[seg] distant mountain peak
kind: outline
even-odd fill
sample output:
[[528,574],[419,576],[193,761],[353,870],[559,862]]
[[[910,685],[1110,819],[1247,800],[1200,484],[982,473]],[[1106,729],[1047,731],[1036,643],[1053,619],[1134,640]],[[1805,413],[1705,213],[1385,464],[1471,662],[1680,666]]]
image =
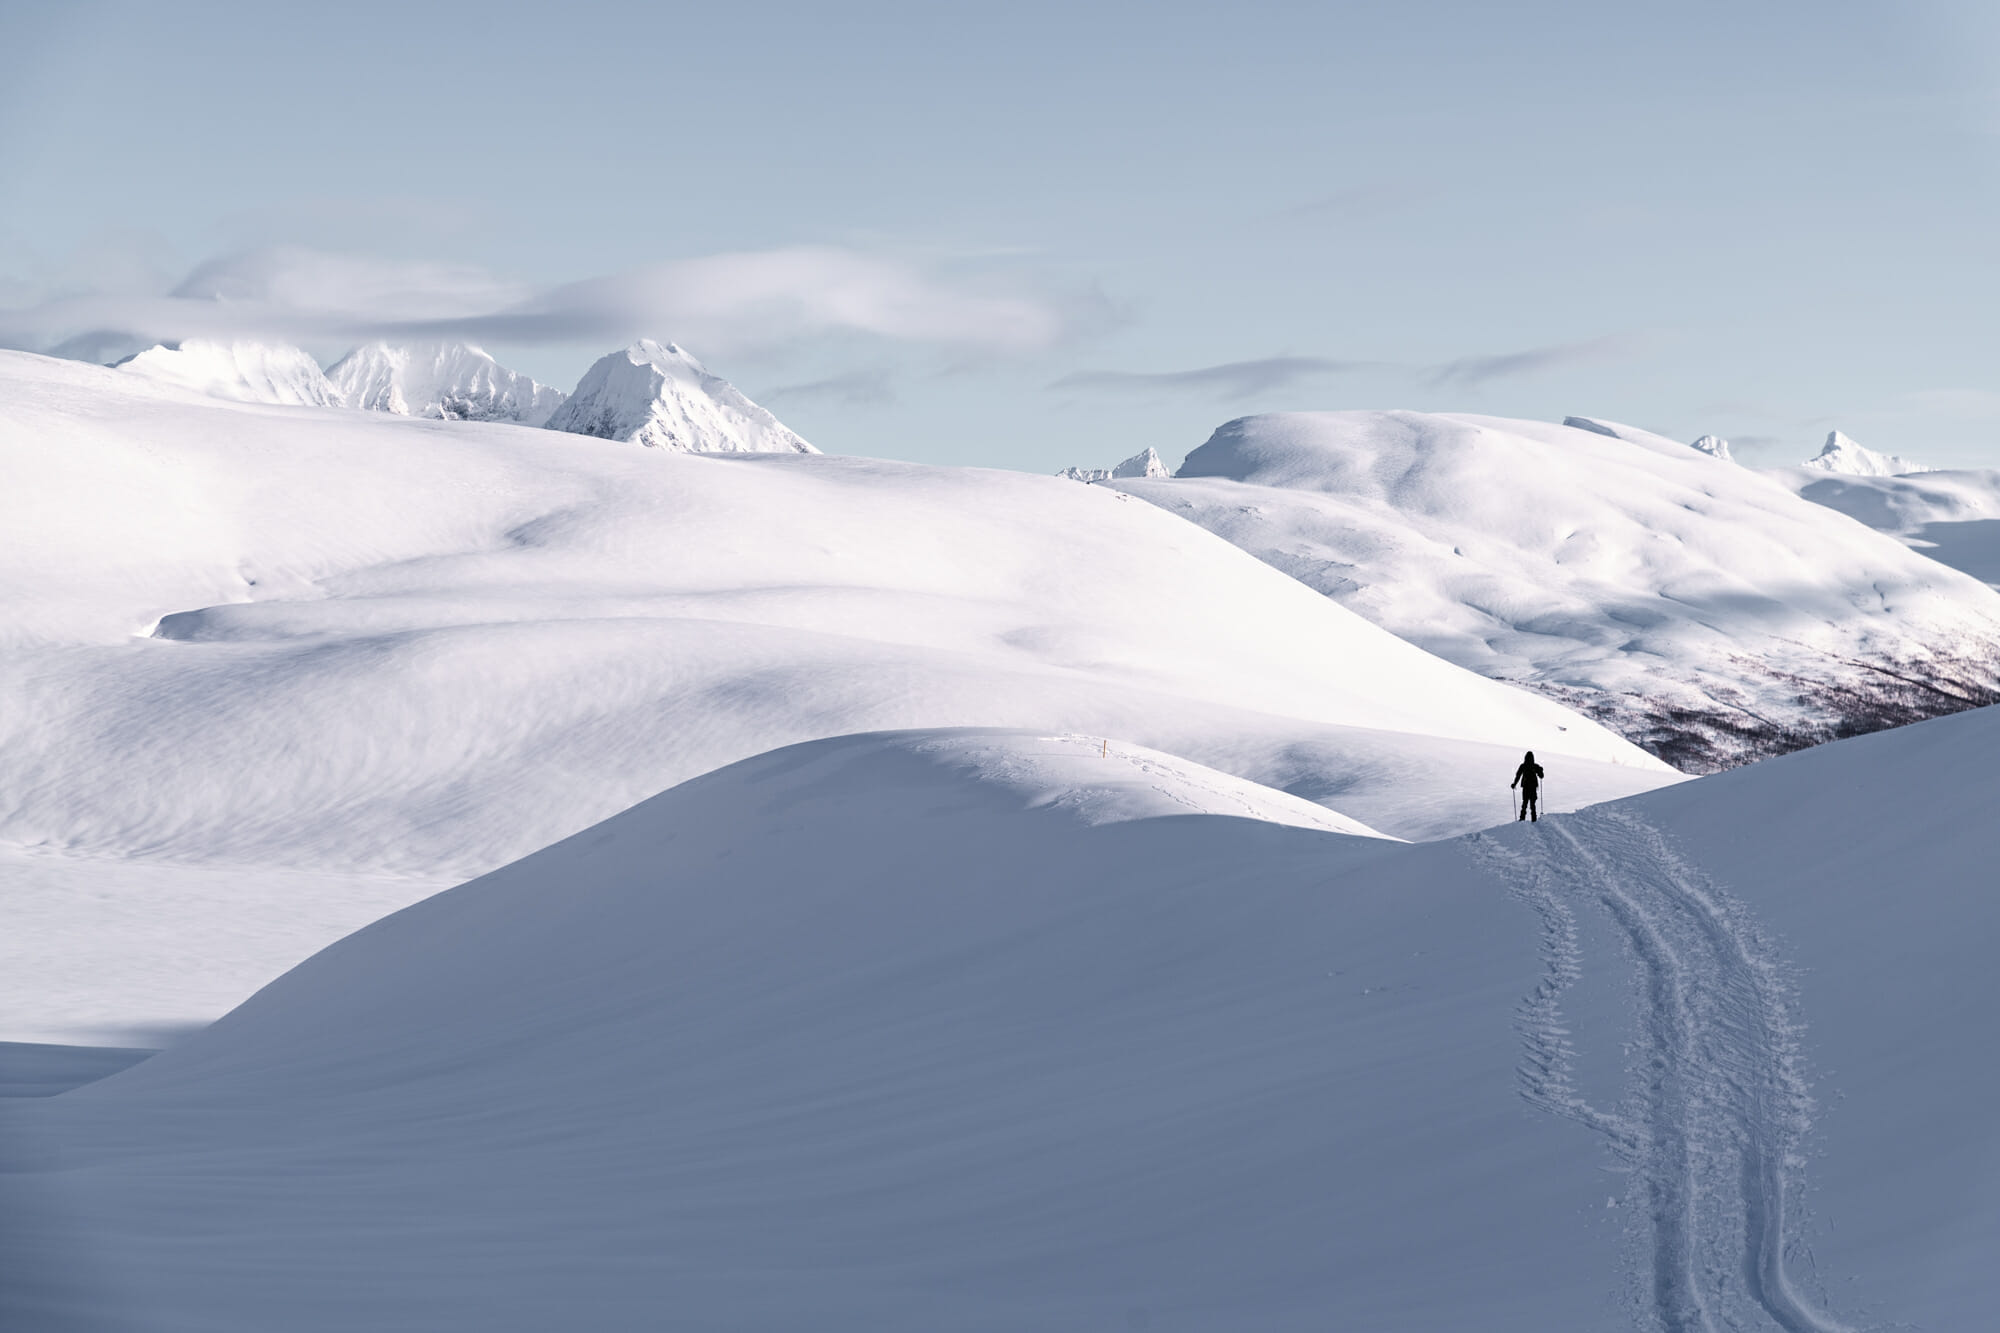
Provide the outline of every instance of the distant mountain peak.
[[642,444],[682,452],[750,452],[815,453],[820,452],[677,344],[644,339],[602,358],[587,370],[573,393],[545,422],[548,429]]
[[1728,440],[1713,434],[1704,434],[1692,442],[1690,447],[1697,451],[1724,461],[1734,461]]
[[1805,462],[1803,466],[1846,475],[1873,476],[1891,476],[1933,471],[1931,467],[1902,457],[1867,449],[1837,429],[1830,432],[1820,453]]
[[1059,472],[1057,476],[1086,483],[1119,479],[1165,478],[1172,475],[1154,449],[1150,447],[1109,469],[1089,469],[1069,467]]
[[152,381],[235,401],[286,405],[341,406],[344,400],[310,355],[293,345],[245,340],[228,341],[191,339],[180,342],[159,344],[116,363],[120,370]]
[[481,348],[460,343],[435,342],[405,345],[376,342],[355,348],[327,371],[328,378],[350,407],[432,419],[518,422],[539,427],[563,403],[566,394],[504,367]]

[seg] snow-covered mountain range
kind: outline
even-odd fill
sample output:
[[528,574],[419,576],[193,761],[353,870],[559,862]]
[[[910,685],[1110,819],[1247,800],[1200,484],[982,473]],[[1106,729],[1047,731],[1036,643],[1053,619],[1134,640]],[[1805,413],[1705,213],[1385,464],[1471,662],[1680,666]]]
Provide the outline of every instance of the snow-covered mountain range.
[[586,372],[571,395],[546,422],[549,429],[636,443],[677,452],[736,452],[817,453],[813,447],[723,379],[711,374],[695,357],[673,344],[644,339],[602,358]]
[[1594,421],[1584,426],[1399,411],[1254,416],[1226,424],[1170,479],[1109,483],[1191,519],[1399,635],[1467,668],[1535,689],[1577,707],[1686,771],[1704,771],[1844,735],[2000,699],[2000,597],[1991,589],[1750,471],[1636,428]]
[[482,349],[458,343],[434,343],[394,346],[377,341],[357,348],[327,369],[327,376],[346,407],[449,420],[506,421],[541,426],[567,397],[560,391],[502,367]]
[[[1101,483],[806,453],[684,452],[690,429],[744,430],[620,369],[595,394],[679,433],[657,449],[516,425],[269,403],[287,362],[184,348],[131,371],[0,351],[0,1328],[540,1333],[551,1328],[1327,1330],[1979,1328],[2000,1300],[1995,1067],[1976,1053],[2000,1004],[1996,707],[1686,779],[1562,700],[1703,757],[1958,704],[1995,664],[1996,594],[1896,540],[2000,520],[1995,476],[1764,474],[1634,428],[1389,412],[1246,418],[1223,427],[1181,471]],[[1546,769],[1542,820],[1523,824],[1508,778],[1528,747]],[[678,352],[640,347],[619,357],[722,404]]]
[[302,349],[281,343],[200,341],[158,346],[118,363],[119,370],[154,383],[239,402],[292,406],[342,407],[433,419],[515,423],[683,452],[818,452],[771,414],[678,346],[643,339],[594,363],[570,396],[502,366],[481,348],[456,343],[366,344],[348,353],[325,372]]

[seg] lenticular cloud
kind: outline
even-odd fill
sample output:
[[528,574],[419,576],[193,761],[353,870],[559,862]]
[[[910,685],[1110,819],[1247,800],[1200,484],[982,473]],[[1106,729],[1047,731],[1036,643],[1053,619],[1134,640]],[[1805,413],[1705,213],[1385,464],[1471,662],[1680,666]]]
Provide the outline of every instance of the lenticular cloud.
[[118,334],[142,344],[190,339],[560,341],[627,342],[663,327],[706,347],[735,350],[828,335],[848,334],[991,353],[1017,353],[1044,347],[1063,334],[1068,320],[1055,302],[968,280],[903,260],[826,246],[728,253],[669,262],[538,287],[463,264],[385,260],[280,245],[204,262],[166,295],[94,295],[59,298],[0,312],[0,343],[50,349],[84,335]]

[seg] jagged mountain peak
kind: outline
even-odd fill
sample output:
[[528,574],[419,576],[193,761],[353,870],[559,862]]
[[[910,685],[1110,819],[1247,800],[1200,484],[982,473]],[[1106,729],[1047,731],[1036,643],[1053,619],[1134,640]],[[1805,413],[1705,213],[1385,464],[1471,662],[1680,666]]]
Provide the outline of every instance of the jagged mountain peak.
[[350,407],[435,419],[515,422],[542,425],[567,397],[562,392],[502,366],[483,349],[463,343],[435,342],[401,345],[373,342],[354,349],[328,370],[328,377]]
[[1713,434],[1704,434],[1692,442],[1690,447],[1697,451],[1724,461],[1734,461],[1728,440]]
[[1879,452],[1862,446],[1836,428],[1829,433],[1820,453],[1804,462],[1803,466],[1846,475],[1871,476],[1893,476],[1932,471],[1931,467],[1896,455]]
[[1109,469],[1089,469],[1074,467],[1065,468],[1056,475],[1064,478],[1088,483],[1118,479],[1166,478],[1172,475],[1153,448],[1149,447]]
[[606,355],[587,370],[571,396],[545,422],[549,429],[637,443],[682,452],[819,452],[727,381],[709,372],[698,359],[674,343],[642,338],[622,350]]

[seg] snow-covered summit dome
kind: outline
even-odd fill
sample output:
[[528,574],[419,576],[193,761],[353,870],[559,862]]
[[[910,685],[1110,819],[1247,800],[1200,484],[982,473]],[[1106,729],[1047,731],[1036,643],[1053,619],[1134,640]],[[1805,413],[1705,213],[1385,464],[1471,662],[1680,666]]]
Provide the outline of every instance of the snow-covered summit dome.
[[1930,467],[1905,458],[1868,449],[1836,429],[1830,432],[1820,453],[1804,462],[1803,466],[1841,474],[1863,476],[1893,476],[1932,471]]
[[118,369],[153,381],[235,401],[289,405],[340,406],[344,400],[311,356],[298,347],[273,342],[192,340],[157,345],[118,363]]
[[814,453],[818,451],[725,380],[708,372],[699,360],[676,345],[644,339],[600,359],[583,376],[571,397],[545,422],[549,429],[643,444],[683,452],[769,452]]
[[438,342],[398,346],[375,341],[355,349],[328,370],[328,378],[350,407],[433,419],[518,422],[539,427],[562,403],[567,395],[502,366],[484,350],[467,344]]

